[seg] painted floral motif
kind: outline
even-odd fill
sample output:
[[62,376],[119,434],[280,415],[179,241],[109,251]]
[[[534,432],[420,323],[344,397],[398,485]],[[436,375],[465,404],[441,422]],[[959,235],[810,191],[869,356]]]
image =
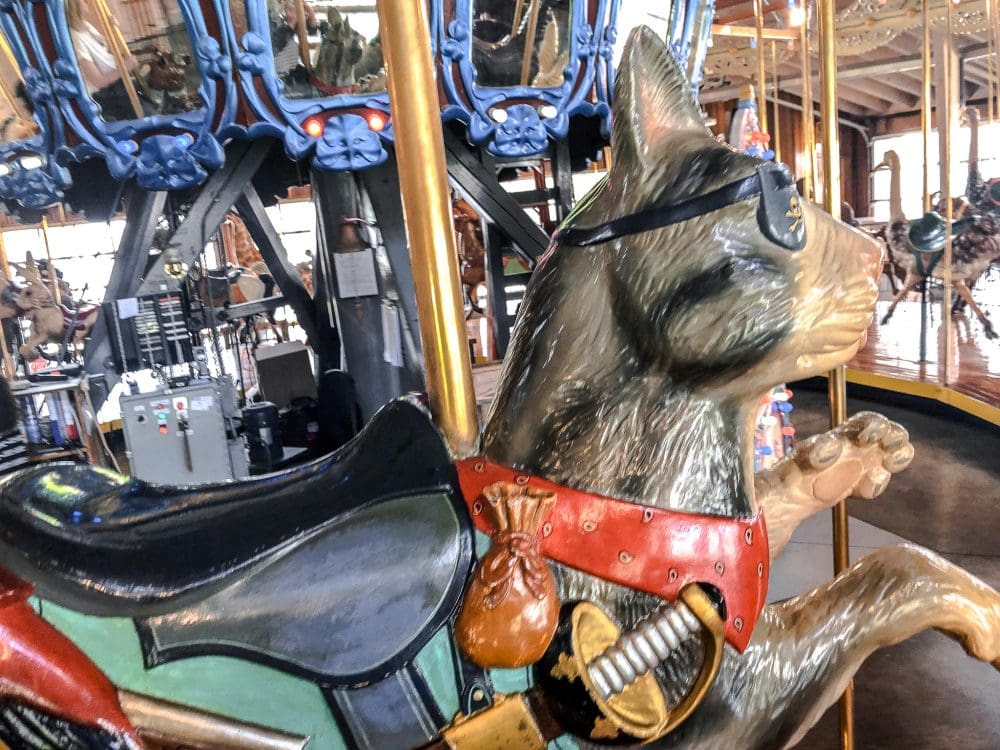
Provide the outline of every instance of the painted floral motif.
[[465,43],[469,36],[469,29],[466,24],[458,20],[453,20],[448,27],[448,36],[442,45],[442,54],[447,58],[456,61],[461,60],[465,58]]
[[193,143],[191,136],[183,134],[178,136],[156,135],[143,139],[135,164],[135,173],[138,184],[144,188],[152,190],[173,190],[191,187],[203,183],[208,173],[206,167],[213,169],[221,165],[223,158],[221,146],[210,136]]
[[22,75],[25,87],[29,97],[33,102],[40,103],[48,103],[52,98],[52,88],[47,78],[38,69],[31,67],[25,67],[22,71]]
[[253,32],[247,32],[242,38],[242,43],[245,53],[238,55],[238,68],[254,75],[264,75],[268,68],[267,56],[268,44],[261,36]]
[[221,79],[228,76],[232,68],[232,62],[228,54],[224,53],[216,39],[206,35],[199,40],[196,51],[202,70],[211,78]]
[[0,195],[7,199],[13,199],[26,208],[40,210],[64,201],[64,188],[68,186],[70,181],[68,171],[51,162],[46,162],[43,167],[29,168],[22,166],[19,159],[13,159],[5,164],[10,171],[0,179]]
[[81,93],[76,69],[66,61],[58,58],[53,65],[53,73],[55,77],[54,84],[55,91],[58,95],[73,98],[79,97]]
[[361,169],[382,163],[388,156],[378,135],[370,129],[366,120],[358,115],[346,114],[329,118],[326,122],[322,137],[317,142],[315,155],[313,163],[317,168],[332,171]]
[[541,152],[547,146],[547,130],[534,107],[526,104],[516,104],[506,109],[507,119],[497,126],[495,136],[487,149],[492,153],[504,156],[531,155]]

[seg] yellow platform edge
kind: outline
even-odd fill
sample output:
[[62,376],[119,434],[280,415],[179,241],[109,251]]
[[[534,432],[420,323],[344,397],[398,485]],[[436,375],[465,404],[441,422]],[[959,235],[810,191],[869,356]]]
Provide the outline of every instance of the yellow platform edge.
[[1000,427],[1000,408],[941,385],[918,381],[914,381],[847,368],[847,381],[851,383],[933,400],[945,404]]

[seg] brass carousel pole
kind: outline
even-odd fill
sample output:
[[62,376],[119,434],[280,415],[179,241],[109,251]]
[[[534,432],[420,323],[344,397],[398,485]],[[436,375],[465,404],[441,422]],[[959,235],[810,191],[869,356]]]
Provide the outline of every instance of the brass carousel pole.
[[395,147],[416,292],[427,387],[432,412],[456,457],[470,456],[477,448],[478,424],[469,353],[460,292],[461,288],[453,227],[436,82],[432,64],[428,21],[425,0],[399,0],[377,3],[392,117],[395,122]]
[[996,114],[995,107],[994,91],[995,81],[995,64],[994,57],[995,49],[994,45],[995,39],[993,18],[994,8],[994,0],[986,0],[985,11],[985,16],[987,28],[987,75],[988,79],[987,98],[987,116],[989,121],[993,122]]
[[769,134],[766,104],[766,89],[767,83],[765,63],[764,38],[764,14],[762,0],[754,0],[753,5],[755,17],[755,46],[757,62],[757,76],[758,86],[757,90],[758,118],[758,123],[760,131],[765,134]]
[[803,148],[804,155],[802,173],[805,198],[811,200],[815,195],[814,177],[815,139],[815,126],[813,108],[811,69],[811,55],[809,43],[809,16],[807,0],[801,0],[803,12],[803,18],[800,28],[801,61],[803,86],[802,93],[802,112]]
[[780,115],[779,92],[778,70],[777,55],[777,42],[772,40],[771,43],[771,55],[773,82],[774,122],[773,129],[774,133],[772,147],[774,151],[774,158],[775,162],[781,162],[780,137]]
[[311,72],[312,68],[308,37],[308,29],[306,20],[305,5],[305,0],[297,0],[296,5],[296,32],[298,39],[299,53],[302,64],[307,72]]
[[116,26],[112,20],[113,16],[107,4],[107,0],[96,0],[94,6],[108,47],[113,55],[130,103],[137,118],[143,117],[144,113],[133,81],[125,60],[125,55],[129,50],[120,32],[116,33]]
[[988,0],[988,5],[992,6],[991,21],[988,37],[992,45],[992,50],[990,54],[990,59],[992,63],[991,76],[989,87],[989,95],[993,104],[992,111],[994,117],[1000,120],[1000,2],[996,0]]
[[943,379],[945,387],[952,381],[952,318],[951,314],[952,300],[952,237],[951,232],[953,220],[951,158],[953,128],[955,112],[952,104],[958,93],[953,90],[955,85],[954,74],[953,37],[954,33],[953,2],[946,2],[946,13],[947,27],[943,47],[944,51],[943,58],[945,82],[945,103],[944,112],[938,111],[939,130],[943,145],[941,151],[944,162],[942,194],[945,205],[946,228],[944,253],[942,258],[943,270],[942,327],[943,344],[939,350],[939,357],[943,359]]
[[520,75],[520,84],[525,87],[529,82],[531,62],[535,49],[535,42],[539,17],[541,0],[534,0],[531,4],[529,11],[528,26],[526,32],[525,44]]
[[923,213],[929,212],[931,208],[931,195],[929,178],[930,170],[930,143],[932,108],[931,34],[930,21],[930,0],[923,0],[923,8],[922,89],[921,128],[923,143]]
[[[2,360],[5,374],[8,379],[12,381],[15,375],[15,370],[13,360],[9,351],[6,338],[2,324],[0,324],[0,349],[2,349]],[[5,277],[9,282],[13,277],[6,254],[2,231],[0,231],[0,269]]]
[[47,217],[43,216],[40,223],[40,227],[46,254],[46,258],[48,267],[49,281],[54,301],[56,305],[61,304],[61,296],[56,271],[53,262],[48,235],[48,226]]
[[[836,0],[818,0],[821,107],[821,124],[823,148],[823,202],[825,210],[836,219],[840,218],[841,210],[840,149],[839,144],[835,10]],[[846,504],[842,502],[833,509],[834,570],[838,575],[849,566],[848,522]],[[846,420],[846,367],[841,365],[829,372],[829,390],[830,423],[833,428]],[[839,703],[841,749],[850,750],[854,749],[853,708],[853,684],[849,683]]]

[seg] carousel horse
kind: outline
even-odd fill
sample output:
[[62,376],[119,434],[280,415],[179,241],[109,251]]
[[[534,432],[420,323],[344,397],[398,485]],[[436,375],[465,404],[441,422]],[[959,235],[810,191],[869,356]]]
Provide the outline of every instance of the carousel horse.
[[158,48],[153,51],[152,58],[144,77],[144,83],[147,88],[160,93],[159,114],[174,114],[190,111],[192,95],[186,91],[187,81],[187,72],[191,64],[190,55],[166,51]]
[[[313,463],[262,478],[194,488],[157,486],[89,466],[54,464],[22,471],[0,482],[0,559],[6,592],[0,607],[0,689],[10,721],[0,722],[0,739],[16,748],[49,746],[39,728],[56,727],[84,747],[137,747],[130,706],[159,704],[134,690],[170,695],[187,726],[241,732],[242,748],[304,747],[433,748],[506,747],[539,750],[567,730],[586,746],[643,742],[657,748],[765,750],[792,747],[836,699],[867,656],[929,628],[945,630],[986,663],[1000,661],[1000,594],[941,557],[909,545],[875,551],[811,593],[765,605],[769,566],[802,520],[851,496],[874,499],[913,458],[905,429],[872,412],[856,415],[839,428],[801,443],[793,456],[753,478],[752,417],[760,395],[777,382],[817,375],[850,359],[862,344],[873,313],[881,256],[877,243],[799,199],[788,169],[732,150],[711,138],[682,71],[661,39],[643,27],[631,33],[615,83],[612,170],[565,221],[530,282],[477,455],[455,460],[422,409],[407,399],[388,404],[350,445]],[[483,669],[532,666],[535,686],[516,682],[523,668],[502,673],[509,695],[494,695]],[[490,548],[473,568],[474,528],[490,535]],[[47,624],[26,601],[32,588],[15,576],[34,582]],[[118,681],[121,698],[70,637]]]
[[[929,212],[919,220],[911,223],[903,215],[901,205],[900,165],[898,155],[892,150],[885,152],[883,161],[872,171],[889,169],[891,173],[890,192],[890,221],[885,228],[884,238],[896,263],[905,273],[904,281],[881,322],[886,324],[901,300],[927,277],[944,278],[940,262],[945,244],[945,221],[938,212]],[[964,216],[968,202],[958,201],[953,203],[955,220],[951,228],[952,240],[951,278],[954,288],[959,297],[966,302],[982,324],[987,337],[993,339],[997,335],[991,322],[975,301],[968,285],[988,270],[992,263],[1000,259],[1000,218],[989,214]]]
[[18,270],[27,282],[16,298],[15,303],[20,315],[31,322],[31,334],[18,351],[25,360],[33,360],[39,356],[39,346],[46,343],[61,343],[66,337],[67,329],[73,329],[68,341],[72,344],[79,344],[88,336],[97,319],[99,306],[81,304],[75,309],[61,303],[56,303],[49,285],[42,277],[33,263],[29,262]]
[[324,27],[319,52],[309,81],[324,94],[331,95],[350,92],[357,80],[354,67],[364,58],[366,44],[362,36],[351,27],[349,18],[341,15],[335,7],[329,7],[327,14],[327,22]]
[[478,288],[486,282],[485,251],[481,238],[482,234],[481,221],[462,201],[454,203],[453,218],[457,236],[457,248],[459,253],[461,282],[466,299],[472,311],[482,313],[478,300]]
[[[61,271],[56,269],[55,274],[61,303],[68,303],[73,306],[73,293],[71,287]],[[47,287],[51,289],[51,276],[47,259],[43,258],[34,263],[42,281]]]

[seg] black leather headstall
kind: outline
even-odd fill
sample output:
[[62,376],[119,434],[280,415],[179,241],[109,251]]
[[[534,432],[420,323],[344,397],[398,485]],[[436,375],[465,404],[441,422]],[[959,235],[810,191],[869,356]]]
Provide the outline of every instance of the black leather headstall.
[[760,200],[757,212],[758,226],[769,240],[789,250],[801,250],[805,245],[806,237],[802,203],[791,174],[784,164],[764,163],[753,174],[704,194],[678,203],[656,206],[592,227],[569,227],[559,230],[555,240],[563,244],[573,246],[589,246],[603,243],[626,236],[655,230],[686,221],[759,196]]

